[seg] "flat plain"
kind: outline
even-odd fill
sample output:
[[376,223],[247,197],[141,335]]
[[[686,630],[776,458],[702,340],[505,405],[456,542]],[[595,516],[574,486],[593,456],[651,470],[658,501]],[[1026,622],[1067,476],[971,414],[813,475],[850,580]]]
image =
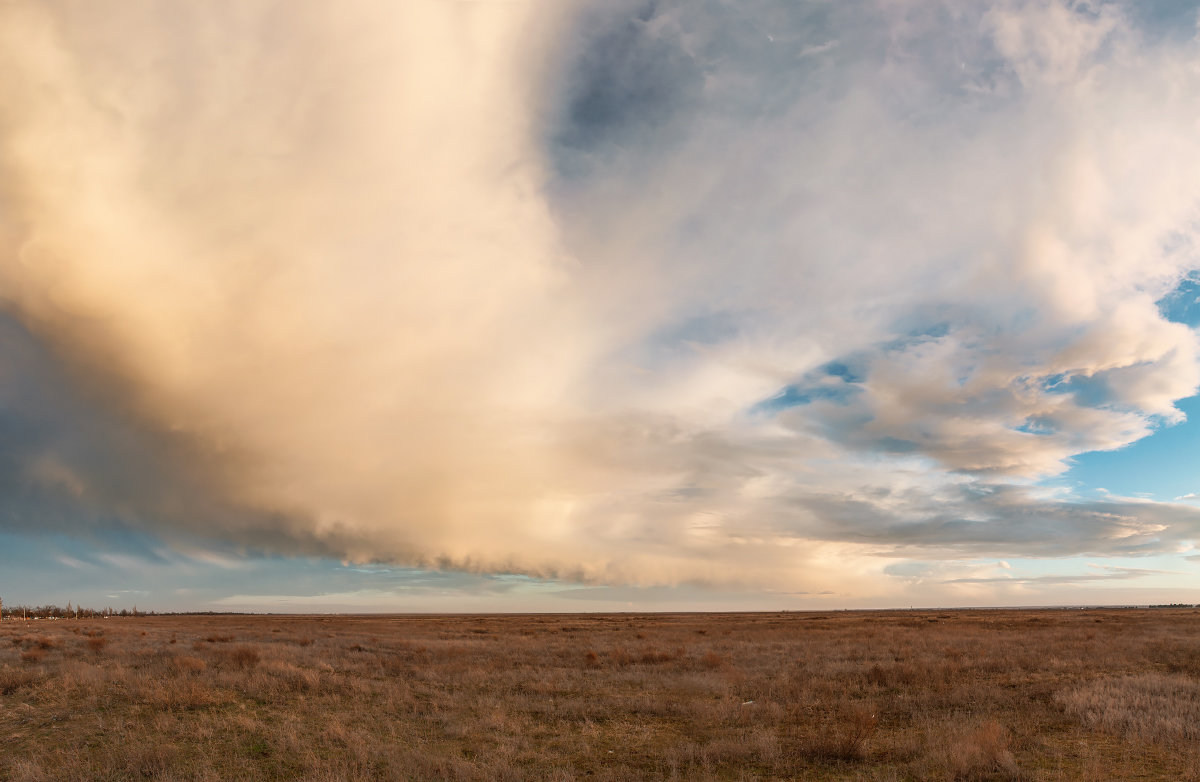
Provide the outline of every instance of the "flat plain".
[[1168,608],[705,614],[621,614],[438,616],[175,616],[0,623],[0,780],[638,780],[864,779],[871,780],[1200,780],[1200,609]]

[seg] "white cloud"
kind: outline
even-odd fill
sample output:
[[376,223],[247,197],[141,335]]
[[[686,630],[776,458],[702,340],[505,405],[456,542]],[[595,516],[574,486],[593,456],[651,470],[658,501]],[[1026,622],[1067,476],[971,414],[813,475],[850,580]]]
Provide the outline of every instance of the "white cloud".
[[630,3],[396,4],[363,0],[345,4],[187,4],[168,18],[147,2],[111,8],[13,2],[0,7],[0,237],[4,322],[20,333],[0,354],[39,390],[0,389],[24,433],[1,452],[23,489],[6,493],[18,519],[51,505],[59,529],[117,517],[169,537],[182,531],[273,550],[646,585],[691,582],[886,593],[893,558],[1131,555],[1171,550],[1200,536],[1195,507],[1111,497],[1088,501],[1036,488],[1082,451],[1119,448],[1181,417],[1173,404],[1200,384],[1196,332],[1164,318],[1156,304],[1195,266],[1200,182],[1195,41],[1153,40],[1119,6],[1007,1],[983,11],[894,4],[731,9],[718,2],[661,2],[639,17]]

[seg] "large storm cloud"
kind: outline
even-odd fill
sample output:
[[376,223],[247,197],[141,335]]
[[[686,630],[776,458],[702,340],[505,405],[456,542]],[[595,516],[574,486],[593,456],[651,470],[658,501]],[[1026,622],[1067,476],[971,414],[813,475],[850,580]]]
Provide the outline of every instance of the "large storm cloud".
[[694,582],[819,589],[883,580],[896,559],[1147,554],[1188,550],[1200,536],[1200,513],[1185,504],[1077,496],[1042,486],[1081,453],[1119,448],[1182,420],[1175,404],[1200,385],[1197,333],[1163,306],[1197,269],[1200,75],[1194,17],[1149,16],[1133,4],[1042,2],[953,3],[701,2],[354,2],[342,3],[155,4],[3,3],[0,21],[0,524],[12,532],[46,527],[74,535],[117,524],[167,539],[212,539],[262,550],[643,585]]

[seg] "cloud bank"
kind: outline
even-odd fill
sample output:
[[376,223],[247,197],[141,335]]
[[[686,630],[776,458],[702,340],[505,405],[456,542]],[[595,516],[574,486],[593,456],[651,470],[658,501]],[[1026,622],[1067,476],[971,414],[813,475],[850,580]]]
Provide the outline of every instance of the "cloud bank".
[[1000,2],[985,6],[749,2],[355,2],[127,5],[102,9],[71,3],[4,3],[0,18],[0,525],[82,534],[111,525],[138,526],[167,540],[204,538],[276,552],[631,584],[720,583],[808,590],[882,590],[896,558],[1123,556],[1185,551],[1200,538],[1200,512],[1192,505],[1113,497],[1085,499],[1040,485],[1086,451],[1118,449],[1182,418],[1175,405],[1200,385],[1200,344],[1191,326],[1169,320],[1162,304],[1198,268],[1200,74],[1195,19],[1151,19],[1131,3]]

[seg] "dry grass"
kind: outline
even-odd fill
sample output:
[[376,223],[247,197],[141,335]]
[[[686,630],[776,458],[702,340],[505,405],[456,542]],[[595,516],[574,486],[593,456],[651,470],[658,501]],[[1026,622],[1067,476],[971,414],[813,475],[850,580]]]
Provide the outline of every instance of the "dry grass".
[[899,612],[812,614],[387,617],[165,617],[4,623],[0,628],[0,780],[574,780],[774,780],[1090,780],[1129,779],[1200,780],[1200,611],[1164,610]]
[[993,779],[997,777],[1007,779],[1020,779],[1021,775],[1011,750],[1011,733],[996,720],[988,720],[960,735],[956,735],[949,744],[945,761],[953,779],[958,780]]
[[1200,679],[1178,674],[1142,673],[1116,679],[1104,678],[1072,691],[1061,694],[1059,699],[1069,712],[1087,723],[1144,742],[1184,743],[1200,741]]

